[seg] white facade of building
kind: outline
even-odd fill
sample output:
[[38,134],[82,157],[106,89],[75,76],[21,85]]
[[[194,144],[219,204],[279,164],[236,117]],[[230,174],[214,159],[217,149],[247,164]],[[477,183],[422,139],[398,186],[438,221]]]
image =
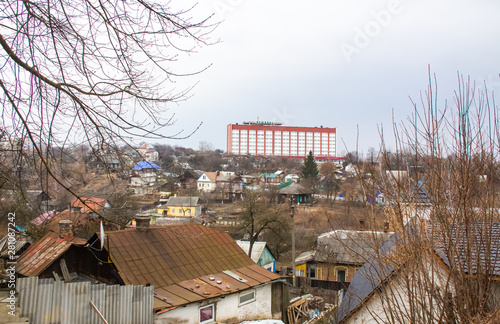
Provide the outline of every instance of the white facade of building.
[[[158,315],[153,324],[182,323],[210,323],[241,322],[246,320],[269,319],[273,318],[271,307],[272,291],[272,284],[267,284],[256,288],[252,288],[239,292],[237,292],[227,295],[223,298],[214,298],[192,303],[169,311]],[[205,321],[200,321],[200,312],[205,308],[211,308],[213,319]]]
[[295,158],[303,158],[311,151],[315,157],[320,158],[327,159],[336,157],[336,128],[310,127],[296,127],[265,125],[246,125],[228,124],[227,145],[227,150],[228,154],[236,155],[265,156],[273,156]]

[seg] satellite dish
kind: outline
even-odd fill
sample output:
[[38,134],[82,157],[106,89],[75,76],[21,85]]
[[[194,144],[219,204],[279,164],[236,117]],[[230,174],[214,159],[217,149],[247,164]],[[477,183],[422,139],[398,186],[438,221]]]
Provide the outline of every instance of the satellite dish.
[[102,221],[101,219],[100,228],[100,234],[101,250],[102,250],[104,246],[105,233],[104,230]]

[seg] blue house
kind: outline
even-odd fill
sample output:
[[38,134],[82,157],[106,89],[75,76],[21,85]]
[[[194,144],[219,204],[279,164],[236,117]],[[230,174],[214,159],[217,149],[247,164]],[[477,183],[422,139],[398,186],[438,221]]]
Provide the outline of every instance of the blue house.
[[[275,258],[267,247],[266,242],[255,241],[253,245],[251,256],[250,256],[253,261],[262,267],[274,273],[275,271],[276,262]],[[243,250],[248,255],[249,250],[250,246],[250,241],[244,241],[238,240],[237,243]]]

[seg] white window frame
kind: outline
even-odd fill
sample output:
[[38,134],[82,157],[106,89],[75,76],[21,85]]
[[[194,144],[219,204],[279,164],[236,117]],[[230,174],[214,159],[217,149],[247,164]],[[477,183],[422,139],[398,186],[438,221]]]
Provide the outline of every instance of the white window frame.
[[[240,292],[238,302],[239,300],[239,306],[241,306],[254,302],[256,299],[256,290],[254,289],[250,289],[252,290],[247,290],[243,292]],[[243,302],[241,302],[242,297],[245,297],[252,294],[254,296],[250,299]]]
[[[206,323],[210,323],[215,321],[215,308],[214,304],[208,304],[210,305],[203,306],[199,308],[199,323],[201,324]],[[211,318],[204,321],[201,321],[201,310],[210,307],[212,308],[212,316]]]

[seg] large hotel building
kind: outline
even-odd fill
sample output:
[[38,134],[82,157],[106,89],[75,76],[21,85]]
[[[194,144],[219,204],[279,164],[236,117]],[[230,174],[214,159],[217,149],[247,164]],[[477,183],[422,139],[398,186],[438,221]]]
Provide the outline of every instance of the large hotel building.
[[282,126],[281,123],[263,122],[245,122],[242,124],[229,124],[227,127],[227,153],[230,155],[247,155],[259,157],[269,157],[304,158],[311,150],[316,159],[337,159],[336,154],[336,128],[316,127],[302,127]]

